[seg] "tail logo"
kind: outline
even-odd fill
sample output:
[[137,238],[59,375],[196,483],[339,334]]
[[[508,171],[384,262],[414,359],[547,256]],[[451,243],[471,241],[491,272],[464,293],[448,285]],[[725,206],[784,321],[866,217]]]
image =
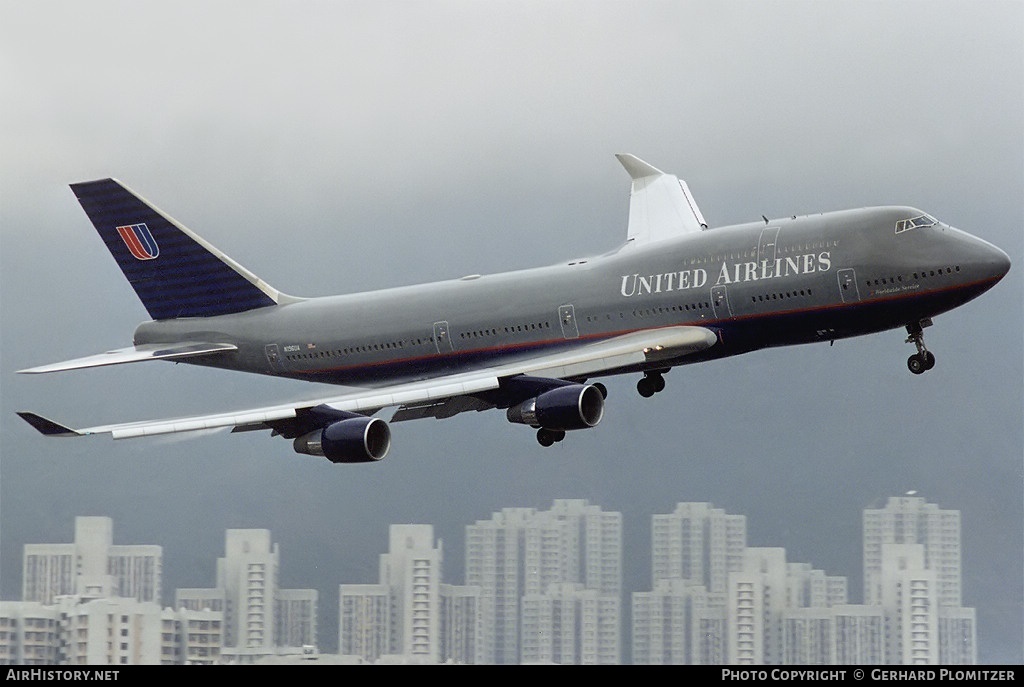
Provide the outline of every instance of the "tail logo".
[[156,258],[159,254],[159,248],[149,229],[145,223],[131,225],[119,226],[116,229],[132,255],[139,260],[150,260]]

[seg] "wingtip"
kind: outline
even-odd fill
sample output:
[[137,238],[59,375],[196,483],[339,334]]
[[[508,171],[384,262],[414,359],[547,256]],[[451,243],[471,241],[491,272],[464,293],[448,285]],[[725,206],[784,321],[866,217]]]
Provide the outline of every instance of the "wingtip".
[[646,162],[631,154],[616,154],[616,157],[630,175],[632,179],[639,179],[650,176],[659,176],[665,173]]
[[53,421],[43,417],[35,413],[24,411],[18,411],[17,414],[35,429],[44,435],[49,436],[78,436],[78,432]]

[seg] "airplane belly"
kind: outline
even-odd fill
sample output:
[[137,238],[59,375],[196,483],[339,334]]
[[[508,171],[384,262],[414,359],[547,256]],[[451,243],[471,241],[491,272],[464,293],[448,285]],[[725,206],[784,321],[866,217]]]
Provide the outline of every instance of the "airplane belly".
[[834,340],[901,328],[908,324],[932,317],[955,308],[970,300],[989,287],[979,286],[924,292],[909,291],[896,295],[881,296],[865,291],[862,299],[835,302],[804,308],[761,314],[748,313],[721,325],[723,346],[716,350],[708,351],[706,355],[724,354],[729,355],[763,348]]

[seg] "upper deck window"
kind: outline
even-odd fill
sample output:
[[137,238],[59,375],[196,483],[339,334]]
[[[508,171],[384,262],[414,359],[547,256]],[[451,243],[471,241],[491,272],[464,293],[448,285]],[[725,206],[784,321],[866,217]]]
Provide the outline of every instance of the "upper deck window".
[[895,230],[897,234],[914,229],[933,226],[938,223],[936,219],[927,214],[923,214],[912,218],[896,221]]

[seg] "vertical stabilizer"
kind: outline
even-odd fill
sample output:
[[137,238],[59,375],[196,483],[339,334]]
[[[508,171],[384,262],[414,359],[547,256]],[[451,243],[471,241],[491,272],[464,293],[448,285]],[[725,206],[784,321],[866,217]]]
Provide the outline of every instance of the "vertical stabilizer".
[[700,231],[707,228],[707,224],[685,182],[674,175],[665,173],[632,155],[618,154],[617,158],[632,178],[628,227],[628,240],[640,243],[655,241],[690,232]]
[[240,312],[276,304],[284,296],[207,242],[160,211],[115,179],[101,180],[72,184],[72,189],[89,218],[152,318],[157,320],[184,317],[204,317]]

